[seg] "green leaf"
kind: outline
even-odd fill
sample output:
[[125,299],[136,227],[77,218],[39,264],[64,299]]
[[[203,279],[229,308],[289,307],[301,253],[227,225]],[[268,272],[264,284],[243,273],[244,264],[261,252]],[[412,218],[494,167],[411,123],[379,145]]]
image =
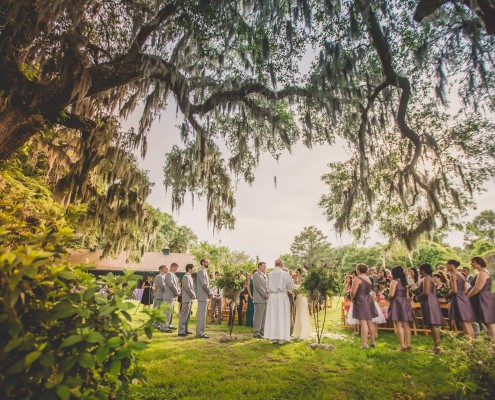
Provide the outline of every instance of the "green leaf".
[[26,366],[30,365],[42,355],[42,352],[40,351],[36,351],[29,353],[25,358],[25,364]]
[[70,388],[64,385],[59,385],[56,390],[56,392],[59,398],[63,400],[69,400],[70,398]]
[[119,337],[113,337],[108,340],[107,341],[106,345],[110,348],[114,348],[122,344],[123,342],[123,340]]
[[19,338],[15,338],[9,341],[5,347],[3,348],[3,352],[7,353],[13,349],[14,349],[20,345],[24,340],[24,338],[22,337],[17,337]]
[[93,297],[97,292],[98,292],[99,288],[95,286],[96,287],[91,287],[86,290],[85,291],[83,294],[83,299],[86,301]]
[[118,309],[117,308],[116,306],[109,306],[107,307],[102,307],[100,310],[100,316],[104,316],[109,314]]
[[44,352],[40,358],[40,364],[45,367],[53,366],[55,362],[55,359],[52,353],[50,352]]
[[142,351],[146,349],[148,345],[146,342],[142,342],[143,341],[139,342],[133,342],[131,345],[132,348],[137,351]]
[[67,357],[62,361],[60,369],[65,372],[70,370],[74,365],[77,361],[76,357],[71,355]]
[[118,350],[115,356],[118,359],[123,359],[129,357],[130,353],[131,353],[131,349],[128,347],[126,347],[122,349]]
[[94,298],[96,303],[100,305],[103,305],[108,303],[108,300],[105,296],[101,295],[95,295],[95,297]]
[[77,313],[77,309],[76,308],[72,306],[72,304],[66,301],[61,301],[63,302],[57,303],[53,309],[55,312],[55,318],[66,318],[72,316]]
[[466,382],[465,385],[467,389],[473,393],[476,392],[476,384],[472,382]]
[[121,361],[117,359],[112,362],[110,369],[110,373],[113,375],[117,376],[120,374],[121,366]]
[[95,356],[99,363],[103,363],[105,361],[109,354],[109,348],[105,346],[103,347],[101,347],[96,351]]
[[85,336],[84,339],[86,342],[91,343],[103,343],[104,339],[103,335],[98,332],[91,332]]
[[65,339],[62,343],[60,347],[61,348],[72,346],[82,341],[83,339],[83,337],[81,335],[77,334],[76,335],[72,335]]
[[144,329],[144,331],[148,339],[151,339],[152,337],[152,328],[151,328],[148,326],[147,325]]
[[94,367],[95,363],[93,358],[90,353],[84,352],[80,354],[78,360],[79,365],[85,368],[90,368]]
[[21,358],[10,367],[9,368],[6,375],[9,375],[17,373],[25,369],[25,359],[23,358]]
[[66,280],[74,280],[75,278],[75,276],[73,272],[68,270],[65,270],[58,273],[58,277],[63,279]]

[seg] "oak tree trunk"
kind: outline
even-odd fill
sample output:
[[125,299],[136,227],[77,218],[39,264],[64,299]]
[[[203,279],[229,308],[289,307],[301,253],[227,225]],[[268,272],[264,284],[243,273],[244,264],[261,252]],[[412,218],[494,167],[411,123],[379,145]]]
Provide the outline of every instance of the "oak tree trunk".
[[4,110],[0,112],[0,160],[5,160],[8,158],[34,135],[42,129],[45,123],[45,120],[41,114],[30,114],[28,115],[16,108],[8,105]]

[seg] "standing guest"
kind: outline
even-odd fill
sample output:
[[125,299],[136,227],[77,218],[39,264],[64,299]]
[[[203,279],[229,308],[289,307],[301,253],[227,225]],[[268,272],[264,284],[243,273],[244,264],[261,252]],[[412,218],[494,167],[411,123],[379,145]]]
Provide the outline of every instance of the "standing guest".
[[209,265],[209,259],[204,258],[200,260],[201,267],[197,273],[198,289],[197,297],[198,301],[197,319],[196,332],[196,337],[205,339],[210,338],[204,332],[206,323],[207,309],[208,299],[212,297],[212,294],[209,288],[209,280],[207,272]]
[[[165,286],[164,279],[165,276],[168,271],[168,267],[165,265],[161,265],[159,268],[159,273],[154,278],[153,284],[154,292],[154,298],[153,309],[160,309],[163,302]],[[165,328],[163,323],[158,323],[156,320],[153,325],[156,328],[161,330]]]
[[434,341],[433,353],[437,355],[441,354],[439,326],[443,325],[443,318],[442,313],[438,299],[436,296],[436,289],[432,277],[432,268],[430,264],[425,263],[420,266],[420,274],[423,278],[419,287],[420,293],[417,297],[420,302],[423,320],[425,325],[429,325],[431,330]]
[[475,314],[470,301],[464,292],[465,277],[456,269],[461,265],[458,260],[448,260],[446,263],[446,268],[451,274],[451,290],[449,293],[450,300],[449,311],[449,317],[450,321],[461,321],[463,329],[467,337],[474,338],[474,332],[472,322],[476,320]]
[[252,285],[252,290],[250,297],[251,301],[253,304],[253,338],[262,338],[265,333],[265,323],[267,307],[267,301],[269,297],[267,289],[266,262],[258,262],[258,269],[254,271],[252,279],[250,279],[250,286]]
[[220,289],[216,283],[216,281],[219,275],[218,271],[215,273],[212,285],[213,288],[212,293],[213,295],[211,299],[211,315],[210,320],[211,324],[215,324],[215,314],[218,313],[218,324],[222,324],[222,289]]
[[470,282],[474,276],[470,275],[470,268],[465,266],[461,268],[462,269],[466,276],[465,280],[466,282],[469,286],[469,288],[471,287]]
[[387,289],[390,285],[390,280],[387,276],[387,270],[383,269],[382,268],[379,272],[379,282],[385,282],[387,287]]
[[152,290],[153,282],[153,278],[150,274],[142,285],[143,292],[140,303],[143,304],[143,307],[150,306],[153,304],[153,297]]
[[194,289],[194,285],[192,275],[194,268],[194,264],[187,264],[185,270],[186,268],[186,273],[183,277],[181,282],[182,284],[182,305],[180,313],[179,323],[178,336],[184,337],[193,333],[188,331],[188,325],[191,313],[192,307],[192,301],[196,299],[196,295]]
[[379,275],[377,273],[376,267],[371,268],[371,269],[369,277],[372,284],[372,290],[376,295],[378,292],[378,283],[380,279]]
[[437,266],[437,272],[440,271],[445,272],[445,266],[441,264],[440,264],[438,265]]
[[[247,301],[248,294],[247,283],[245,283],[243,289],[240,293],[239,298],[239,303],[237,307],[238,319],[238,325],[240,326],[244,324],[243,315],[244,305]],[[249,281],[247,277],[249,274],[246,273],[246,281]],[[246,317],[247,319],[247,314]]]
[[283,266],[283,260],[277,259],[275,263],[275,269],[270,274],[267,279],[266,287],[268,292],[269,299],[266,314],[266,321],[264,334],[264,338],[268,339],[275,343],[283,344],[290,341],[290,305],[287,293],[297,288],[290,276],[286,271],[282,270]]
[[[308,338],[312,333],[312,327],[309,313],[308,300],[306,296],[302,292],[298,292],[295,299],[295,313],[294,328],[293,333],[295,338],[304,339]],[[295,279],[293,279],[294,283],[299,286],[302,282],[302,268],[298,268],[295,273]]]
[[408,288],[406,276],[402,267],[400,266],[395,266],[391,271],[393,279],[388,297],[390,303],[389,310],[389,317],[394,323],[394,325],[400,346],[399,351],[411,351],[411,331],[410,324],[414,319],[413,311],[408,296]]
[[[254,274],[259,270],[255,269],[252,275],[248,274],[247,273],[246,286],[248,294],[247,306],[246,315],[246,326],[253,327],[254,319],[255,305],[253,300],[254,298],[254,279],[253,281]],[[265,265],[265,271],[266,269],[266,263]]]
[[412,289],[416,290],[419,286],[420,277],[417,268],[412,267],[414,268],[410,268],[412,278],[414,283]]
[[353,283],[351,291],[351,297],[353,300],[353,318],[358,320],[361,327],[361,349],[368,349],[367,338],[369,332],[370,338],[370,347],[376,347],[375,341],[376,331],[372,319],[378,316],[378,314],[375,308],[374,301],[370,293],[371,291],[371,281],[366,275],[368,268],[367,264],[359,263],[356,267],[357,278],[353,280]]
[[492,280],[490,274],[487,269],[487,264],[485,259],[481,257],[473,257],[471,260],[471,267],[477,270],[478,274],[471,280],[472,287],[467,295],[470,299],[476,316],[479,323],[483,323],[486,326],[488,335],[495,339],[495,295],[491,291]]
[[165,275],[164,280],[165,286],[163,299],[166,306],[165,317],[164,332],[171,333],[174,328],[171,326],[171,322],[172,316],[177,298],[179,294],[179,288],[178,279],[175,273],[178,268],[178,264],[173,262],[170,266],[170,271]]

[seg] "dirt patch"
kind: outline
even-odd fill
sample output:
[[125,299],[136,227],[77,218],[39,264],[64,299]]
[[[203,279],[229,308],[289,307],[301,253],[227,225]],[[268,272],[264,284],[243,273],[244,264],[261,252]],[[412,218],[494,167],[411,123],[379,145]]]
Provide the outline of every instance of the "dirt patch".
[[309,344],[309,347],[313,349],[313,350],[318,349],[320,349],[330,351],[334,350],[336,348],[331,344],[325,344],[311,343],[313,344]]

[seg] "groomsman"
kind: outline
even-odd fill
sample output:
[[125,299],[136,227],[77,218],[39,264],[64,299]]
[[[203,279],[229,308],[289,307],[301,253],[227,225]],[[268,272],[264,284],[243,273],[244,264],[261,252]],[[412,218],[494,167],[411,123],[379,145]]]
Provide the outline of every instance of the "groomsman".
[[167,333],[171,333],[172,331],[170,324],[172,315],[176,301],[180,291],[178,281],[176,274],[175,274],[178,268],[178,263],[172,263],[170,267],[170,271],[166,274],[164,279],[165,285],[163,300],[166,305],[165,318],[166,319],[163,331]]
[[206,322],[208,299],[212,297],[209,287],[209,280],[207,270],[209,266],[209,260],[205,258],[200,260],[201,267],[197,273],[198,287],[198,292],[197,296],[198,302],[197,321],[196,330],[196,337],[205,339],[210,338],[204,333]]
[[[159,273],[154,278],[153,286],[154,292],[154,298],[153,309],[160,309],[163,302],[165,286],[164,279],[165,276],[168,271],[168,267],[165,265],[161,265],[159,268]],[[164,323],[159,323],[155,320],[154,327],[158,329],[164,329]]]
[[253,338],[262,338],[264,334],[264,330],[268,295],[267,289],[266,264],[265,262],[259,262],[257,271],[253,275],[253,284],[254,288],[253,299],[254,306],[253,327]]
[[182,306],[180,314],[178,336],[184,337],[193,332],[188,332],[188,324],[190,317],[192,306],[192,301],[196,299],[196,295],[194,291],[194,285],[192,277],[194,266],[193,264],[186,264],[186,273],[182,279]]

